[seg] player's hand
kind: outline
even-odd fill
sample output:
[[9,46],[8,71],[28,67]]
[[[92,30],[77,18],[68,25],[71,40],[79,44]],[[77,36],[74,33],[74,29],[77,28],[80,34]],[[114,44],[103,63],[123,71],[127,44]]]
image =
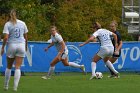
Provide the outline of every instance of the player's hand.
[[119,55],[119,51],[116,50],[114,53],[115,55]]
[[43,50],[47,52],[49,48],[48,47]]
[[81,44],[79,45],[80,47],[84,45],[85,44]]

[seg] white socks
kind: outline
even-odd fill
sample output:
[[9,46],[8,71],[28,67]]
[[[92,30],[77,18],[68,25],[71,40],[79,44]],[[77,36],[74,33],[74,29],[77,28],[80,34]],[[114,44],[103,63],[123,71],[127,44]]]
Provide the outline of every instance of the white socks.
[[55,66],[54,67],[50,67],[48,72],[47,76],[52,76],[50,75],[54,72]]
[[117,71],[116,71],[112,63],[108,60],[105,64],[109,67],[111,71],[112,71],[116,74],[119,72]]
[[11,69],[6,68],[5,75],[5,79],[4,86],[7,87],[8,87],[9,82],[11,75]]
[[[69,66],[77,68],[81,68],[81,65],[78,64],[73,62],[69,62]],[[53,67],[50,66],[47,76],[50,77],[54,71],[55,70],[55,66]]]
[[96,76],[95,72],[96,70],[96,63],[95,62],[91,62],[92,75],[92,76]]
[[69,62],[69,66],[77,68],[81,68],[81,65],[78,64],[73,62]]
[[[77,68],[81,68],[81,65],[78,64],[73,62],[69,62],[69,66]],[[50,75],[54,72],[55,66],[54,67],[50,67],[48,72],[47,76],[52,76]]]
[[[14,78],[14,89],[16,92],[18,85],[20,79],[21,73],[20,69],[16,69],[15,71]],[[6,68],[5,74],[5,78],[4,87],[7,87],[8,90],[8,85],[10,80],[11,74],[11,69]]]
[[20,79],[21,73],[20,69],[16,69],[15,71],[14,78],[14,89],[16,90],[18,86],[19,81]]

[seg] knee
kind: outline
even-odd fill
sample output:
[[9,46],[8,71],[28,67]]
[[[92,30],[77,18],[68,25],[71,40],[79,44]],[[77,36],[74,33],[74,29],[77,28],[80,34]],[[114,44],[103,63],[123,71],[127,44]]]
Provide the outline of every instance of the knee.
[[13,64],[7,64],[7,68],[10,69],[12,69]]
[[64,66],[69,66],[69,63],[65,63]]
[[52,67],[55,65],[52,63],[49,65]]
[[96,64],[97,60],[93,58],[92,61],[93,62],[95,62]]
[[20,69],[20,66],[15,66],[15,69]]
[[8,69],[12,69],[12,67],[7,67]]

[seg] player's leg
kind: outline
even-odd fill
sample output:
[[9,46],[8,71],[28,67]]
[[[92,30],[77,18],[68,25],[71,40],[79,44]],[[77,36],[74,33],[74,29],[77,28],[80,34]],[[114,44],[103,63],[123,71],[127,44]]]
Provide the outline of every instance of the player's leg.
[[116,71],[113,65],[109,60],[110,57],[106,57],[103,59],[108,68],[116,75],[118,74],[118,71]]
[[21,67],[23,60],[24,57],[20,57],[16,56],[15,59],[15,67],[14,80],[14,91],[17,91],[18,86],[21,75],[20,67]]
[[68,59],[67,54],[63,54],[62,57],[62,59],[61,60],[65,67],[66,66],[70,66],[76,68],[80,68],[84,73],[85,71],[85,66],[84,65],[80,65],[76,63],[72,62],[68,62]]
[[[109,58],[109,60],[112,64],[119,58],[116,57],[113,57]],[[107,77],[113,78],[111,77],[114,77],[115,74],[114,73],[108,66],[107,67],[109,70],[111,75]]]
[[17,91],[18,86],[21,75],[20,67],[21,67],[23,60],[25,56],[26,51],[25,50],[25,44],[24,44],[20,43],[22,44],[17,44],[16,46],[15,59],[15,67],[14,80],[14,89],[13,87],[14,91]]
[[93,58],[93,62],[92,60],[91,65],[92,75],[90,79],[90,80],[94,78],[96,78],[96,73],[95,75],[96,67],[96,63],[101,59],[103,59],[101,57],[96,54]]
[[109,57],[109,60],[112,64],[116,62],[115,61],[119,58],[115,57],[111,57],[110,59]]
[[106,47],[100,47],[100,49],[94,57],[92,62],[91,63],[92,75],[90,79],[90,80],[94,78],[96,78],[96,73],[95,75],[96,67],[96,63],[100,60],[105,57],[106,53]]
[[7,54],[6,52],[7,58],[7,67],[5,73],[5,79],[4,83],[5,81],[4,85],[4,89],[7,90],[8,88],[9,81],[11,76],[11,69],[13,65],[15,57],[14,58],[15,52],[15,48],[13,44],[8,44],[7,47],[8,45]]
[[55,69],[55,65],[60,61],[58,58],[59,57],[55,57],[51,63],[50,64],[49,71],[48,69],[48,74],[46,76],[42,76],[42,79],[50,79],[51,76]]
[[[114,63],[120,56],[121,52],[118,53],[120,54],[117,54],[113,53],[112,58],[111,56],[108,60],[107,58],[106,64],[109,64],[107,65],[106,65],[108,68],[111,74],[109,77],[111,78],[112,77],[117,77],[115,76],[119,77],[117,72],[117,75],[115,69],[113,72],[113,67],[114,69],[113,64]],[[114,52],[113,49],[112,52]],[[109,66],[113,65],[112,66],[112,67]],[[112,64],[110,65],[111,62]],[[109,49],[111,50],[111,48]],[[110,51],[110,52],[111,52],[112,51]],[[114,71],[115,71],[115,72],[114,73]]]
[[8,90],[8,87],[11,75],[11,69],[14,62],[14,58],[8,58],[7,56],[7,67],[5,72],[5,76],[4,87],[5,90]]
[[50,63],[50,67],[48,72],[48,76],[52,76],[51,75],[54,71],[55,70],[55,66],[60,60],[59,61],[58,57],[54,58],[54,60]]

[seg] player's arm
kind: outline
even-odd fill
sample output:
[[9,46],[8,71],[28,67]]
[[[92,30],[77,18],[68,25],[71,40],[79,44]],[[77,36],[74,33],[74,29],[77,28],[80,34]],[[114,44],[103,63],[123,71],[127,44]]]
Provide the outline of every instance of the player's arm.
[[1,55],[3,55],[5,46],[7,42],[9,36],[10,35],[5,33],[4,35],[3,42],[1,50]]
[[49,46],[46,48],[45,47],[45,51],[46,51],[55,44],[53,43],[55,42],[51,42]]
[[27,52],[28,43],[27,32],[28,34],[28,29],[25,23],[24,24],[24,34],[25,44],[25,48]]
[[27,52],[28,41],[27,34],[27,33],[24,34],[25,42],[25,46]]
[[120,41],[117,49],[118,49],[118,52],[122,47],[122,41]]
[[96,38],[95,38],[91,41],[94,42],[98,42]]
[[118,41],[119,39],[118,51],[122,48],[122,44],[123,44],[120,33],[117,34]]
[[117,35],[113,33],[111,34],[113,35],[115,42],[115,47],[118,51],[118,46],[117,39]]
[[78,46],[83,46],[91,41],[95,39],[95,36],[91,36],[90,38],[83,43]]
[[53,46],[54,44],[54,42],[51,42],[49,46],[46,48],[49,48]]

